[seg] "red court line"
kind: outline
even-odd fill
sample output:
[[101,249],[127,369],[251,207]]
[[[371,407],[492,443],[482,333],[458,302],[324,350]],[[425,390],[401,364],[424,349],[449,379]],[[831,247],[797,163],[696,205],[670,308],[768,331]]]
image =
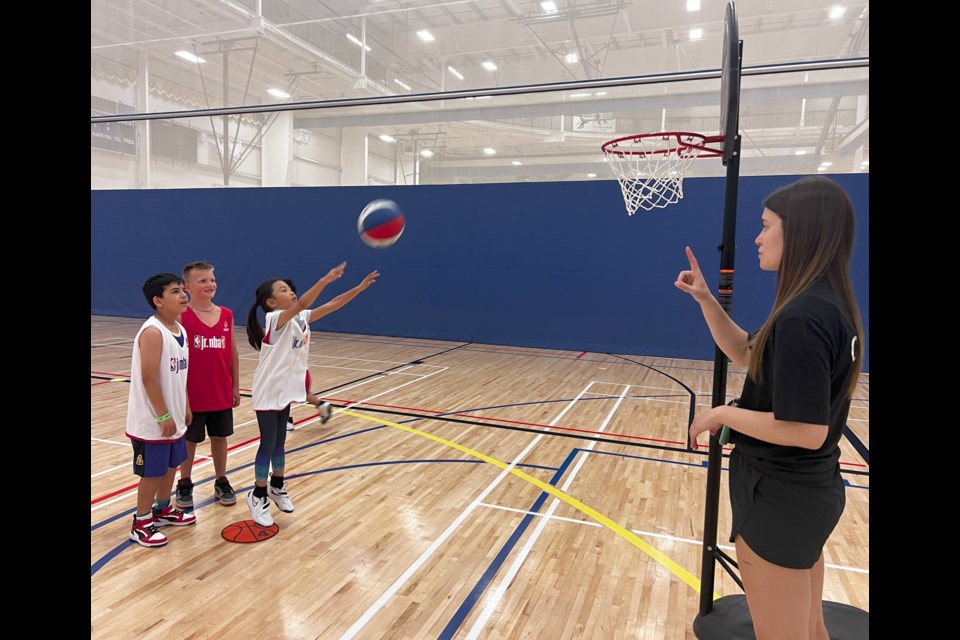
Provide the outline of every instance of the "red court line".
[[[365,405],[411,411],[417,411],[439,415],[450,415],[492,422],[497,422],[550,429],[575,432],[603,436],[613,436],[617,437],[686,446],[687,442],[628,435],[611,432],[602,432],[572,428],[546,425],[539,423],[535,423],[496,418],[485,416],[478,416],[466,413],[454,413],[425,409],[375,403],[365,402],[359,406]],[[356,401],[333,398],[324,398],[331,401],[351,405]],[[866,467],[866,465],[858,463],[839,461],[840,465]],[[727,452],[732,451],[733,447],[724,447],[723,450]]]
[[[92,500],[91,501],[92,506],[105,500],[138,488],[139,483],[135,483],[116,490]],[[257,436],[242,442],[228,447],[228,452],[251,443],[258,441],[261,437]]]
[[[407,411],[415,411],[437,415],[449,415],[493,422],[498,422],[549,429],[575,432],[595,435],[610,436],[648,441],[661,443],[686,445],[686,441],[678,441],[645,437],[614,433],[547,425],[540,423],[527,422],[473,415],[468,413],[452,413],[448,411],[443,411],[367,402],[362,402],[359,407],[366,405],[370,406],[397,409]],[[347,405],[351,405],[357,401],[334,398],[324,398],[330,400]]]
[[585,351],[581,353],[574,359],[579,359],[583,357],[587,352]]
[[112,381],[101,381],[97,382],[93,382],[90,386],[96,386],[108,383]]
[[[125,375],[106,372],[91,371],[91,375],[97,375],[110,376],[114,378],[117,378],[122,382],[130,381],[130,375]],[[249,393],[252,391],[249,389],[245,389],[241,388],[240,391]],[[109,380],[103,381],[100,384],[108,382],[113,382],[113,380]],[[90,386],[94,386],[93,384]]]

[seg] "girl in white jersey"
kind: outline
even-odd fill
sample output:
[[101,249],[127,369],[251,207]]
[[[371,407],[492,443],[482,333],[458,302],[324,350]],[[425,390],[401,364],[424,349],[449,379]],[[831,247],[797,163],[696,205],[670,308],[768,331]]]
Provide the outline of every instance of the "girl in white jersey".
[[[330,270],[299,298],[286,281],[279,279],[266,280],[257,289],[255,302],[248,313],[247,332],[249,342],[260,354],[252,385],[253,408],[256,412],[260,434],[260,444],[255,457],[255,486],[245,500],[257,525],[267,527],[273,524],[270,508],[270,497],[276,502],[279,509],[288,513],[294,510],[284,482],[286,425],[292,403],[306,401],[305,379],[308,367],[310,328],[309,324],[341,308],[377,280],[379,273],[373,270],[357,286],[314,309],[308,309],[327,285],[341,277],[346,266],[345,262]],[[258,308],[265,312],[264,327],[259,322]]]

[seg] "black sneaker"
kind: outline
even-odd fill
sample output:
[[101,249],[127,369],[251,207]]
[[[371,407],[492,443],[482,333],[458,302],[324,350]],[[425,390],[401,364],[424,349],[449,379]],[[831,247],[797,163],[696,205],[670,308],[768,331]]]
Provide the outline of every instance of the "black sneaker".
[[235,504],[237,500],[235,492],[225,476],[216,480],[214,487],[215,498],[218,499],[221,505],[228,506]]
[[193,482],[189,479],[181,479],[178,482],[176,488],[176,495],[175,504],[178,509],[191,508],[194,506],[193,495]]

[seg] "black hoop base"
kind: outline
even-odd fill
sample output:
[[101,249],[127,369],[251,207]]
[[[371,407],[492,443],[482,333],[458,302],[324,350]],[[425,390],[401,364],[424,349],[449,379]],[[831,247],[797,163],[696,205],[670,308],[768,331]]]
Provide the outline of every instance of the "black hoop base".
[[[741,595],[724,596],[714,601],[712,611],[706,616],[697,616],[693,623],[693,629],[697,639],[736,640],[756,640],[745,596]],[[831,640],[867,640],[869,636],[869,614],[861,609],[835,602],[823,601],[823,609],[826,626]]]

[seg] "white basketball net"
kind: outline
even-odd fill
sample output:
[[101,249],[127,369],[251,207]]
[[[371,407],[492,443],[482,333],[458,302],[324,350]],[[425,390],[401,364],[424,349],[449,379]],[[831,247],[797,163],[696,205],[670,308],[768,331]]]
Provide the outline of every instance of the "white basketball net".
[[701,149],[682,145],[680,141],[699,146],[703,140],[703,136],[684,136],[673,133],[622,140],[604,147],[607,160],[620,184],[628,214],[632,216],[640,208],[649,211],[655,208],[662,208],[675,203],[683,198],[682,184],[685,172],[692,162],[699,156]]

